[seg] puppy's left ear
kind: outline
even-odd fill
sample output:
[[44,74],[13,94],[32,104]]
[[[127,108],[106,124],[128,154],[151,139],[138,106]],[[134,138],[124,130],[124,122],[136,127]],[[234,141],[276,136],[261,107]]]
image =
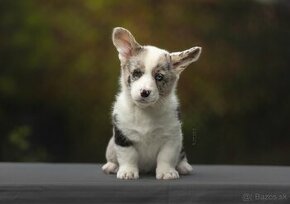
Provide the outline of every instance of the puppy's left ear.
[[193,62],[197,61],[198,60],[201,53],[202,49],[201,47],[194,47],[187,50],[179,52],[176,52],[170,53],[172,65],[177,74],[179,74],[189,65]]

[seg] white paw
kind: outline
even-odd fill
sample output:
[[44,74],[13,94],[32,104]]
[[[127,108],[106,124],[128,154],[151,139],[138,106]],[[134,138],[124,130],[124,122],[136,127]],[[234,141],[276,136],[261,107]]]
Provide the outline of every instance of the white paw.
[[165,179],[163,180],[172,179],[177,179],[179,178],[179,174],[175,169],[171,168],[164,170],[156,170],[156,178],[159,179]]
[[118,169],[118,165],[114,163],[110,162],[108,162],[102,166],[102,169],[104,173],[109,174],[113,174],[117,173]]
[[193,169],[192,166],[186,161],[184,160],[182,161],[178,164],[176,168],[179,173],[183,175],[189,174],[191,173]]
[[133,179],[138,179],[139,177],[139,173],[137,168],[133,167],[123,166],[124,167],[120,167],[117,173],[117,178],[120,179],[126,179],[124,180]]

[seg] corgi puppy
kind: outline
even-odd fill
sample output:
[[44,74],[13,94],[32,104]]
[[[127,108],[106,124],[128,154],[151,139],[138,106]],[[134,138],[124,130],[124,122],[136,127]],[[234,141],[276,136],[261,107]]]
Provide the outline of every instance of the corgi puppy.
[[201,53],[202,47],[193,47],[187,50],[179,52],[169,52],[163,49],[148,45],[144,46],[139,44],[128,30],[118,27],[113,30],[112,38],[113,43],[117,50],[121,66],[120,87],[120,92],[117,94],[112,113],[113,135],[108,144],[106,152],[107,163],[101,167],[105,173],[116,173],[118,179],[135,179],[139,178],[139,172],[149,172],[156,171],[156,179],[175,179],[179,178],[179,174],[188,174],[192,171],[192,167],[188,162],[183,147],[182,142],[183,138],[182,134],[178,99],[176,95],[176,88],[179,77],[182,71],[193,62],[197,61]]

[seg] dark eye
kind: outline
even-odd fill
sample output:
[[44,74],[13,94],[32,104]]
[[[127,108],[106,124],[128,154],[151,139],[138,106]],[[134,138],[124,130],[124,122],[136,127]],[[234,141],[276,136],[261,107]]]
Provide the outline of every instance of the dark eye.
[[162,81],[164,77],[164,75],[160,73],[158,73],[155,75],[155,79],[158,81]]
[[140,70],[134,70],[132,75],[133,77],[133,78],[137,79],[141,77],[143,74]]

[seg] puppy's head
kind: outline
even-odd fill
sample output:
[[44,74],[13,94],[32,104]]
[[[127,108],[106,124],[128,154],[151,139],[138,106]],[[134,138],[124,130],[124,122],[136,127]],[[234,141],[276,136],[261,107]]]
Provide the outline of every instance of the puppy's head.
[[151,46],[141,46],[129,31],[120,27],[114,28],[112,37],[113,43],[117,49],[119,58],[121,63],[122,75],[121,81],[123,86],[127,89],[134,103],[140,107],[146,107],[154,105],[159,100],[171,94],[174,89],[180,74],[187,66],[193,62],[198,60],[201,52],[201,47],[194,47],[184,51],[170,53],[167,51]]

